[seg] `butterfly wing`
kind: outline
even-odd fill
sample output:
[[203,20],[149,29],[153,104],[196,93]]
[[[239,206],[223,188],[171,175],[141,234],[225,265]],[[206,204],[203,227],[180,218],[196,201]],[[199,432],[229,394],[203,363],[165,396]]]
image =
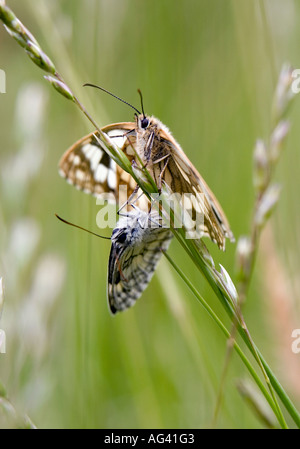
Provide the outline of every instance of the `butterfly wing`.
[[[163,179],[173,192],[188,193],[194,196],[196,200],[198,211],[203,214],[204,218],[203,222],[199,224],[201,233],[206,236],[211,238],[214,242],[218,244],[219,248],[225,250],[225,238],[229,238],[233,242],[234,238],[225,214],[215,196],[206,183],[175,140],[172,135],[162,129],[160,132],[160,138],[165,140],[170,151],[170,157],[166,168],[164,172]],[[191,208],[196,207],[192,203]]]
[[59,162],[59,172],[67,181],[78,189],[96,196],[106,193],[110,193],[114,196],[116,188],[116,184],[117,168],[115,163],[100,146],[97,137],[97,133],[92,133],[84,137],[69,148]]
[[[136,182],[131,175],[118,166],[116,164],[102,148],[99,133],[96,131],[82,138],[71,146],[63,155],[59,163],[59,174],[66,179],[68,183],[74,185],[77,189],[89,194],[99,197],[104,197],[111,202],[117,202],[124,204],[136,188]],[[133,148],[135,144],[135,124],[131,122],[124,122],[106,126],[102,129],[125,154],[126,154],[131,163],[135,155]],[[136,203],[141,208],[146,209],[146,203],[145,199]],[[119,190],[120,185],[126,186],[125,192]]]
[[172,231],[160,227],[152,228],[143,228],[137,216],[130,216],[124,224],[121,219],[114,230],[111,238],[112,244],[109,258],[108,273],[108,301],[112,314],[124,310],[134,305],[136,301],[141,295],[149,283],[154,273],[158,263],[162,255],[162,250],[166,251],[173,236]]

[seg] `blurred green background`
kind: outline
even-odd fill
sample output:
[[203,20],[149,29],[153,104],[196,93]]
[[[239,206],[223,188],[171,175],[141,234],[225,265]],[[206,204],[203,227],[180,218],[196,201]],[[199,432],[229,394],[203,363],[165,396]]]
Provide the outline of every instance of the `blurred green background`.
[[[211,426],[226,350],[226,340],[166,261],[162,260],[152,282],[134,308],[115,317],[110,315],[106,301],[106,279],[110,243],[65,226],[55,218],[54,213],[97,232],[96,215],[99,209],[94,199],[76,190],[59,177],[57,167],[61,155],[74,142],[94,129],[72,103],[56,93],[18,45],[0,26],[0,68],[6,72],[6,93],[0,95],[0,168],[1,172],[0,237],[1,248],[0,272],[5,284],[5,304],[0,326],[7,335],[6,354],[0,354],[0,378],[19,417],[28,414],[37,427],[164,428],[205,428]],[[272,97],[281,66],[287,61],[300,68],[300,2],[291,0],[248,1],[230,0],[96,0],[80,1],[12,0],[7,3],[38,40],[67,82],[101,126],[114,122],[133,120],[132,109],[105,94],[82,86],[86,82],[96,83],[139,107],[138,87],[142,90],[146,112],[155,116],[167,125],[223,205],[236,238],[249,232],[254,196],[252,185],[252,152],[256,138],[269,136]],[[244,311],[247,322],[257,344],[295,403],[300,405],[300,355],[291,353],[292,330],[300,327],[299,304],[299,223],[299,167],[300,105],[297,97],[290,112],[292,128],[275,177],[283,186],[280,202],[268,228],[263,234],[254,277]],[[236,389],[236,380],[247,377],[247,372],[235,354],[231,361],[217,426],[224,428],[253,428],[262,426]],[[229,327],[229,323],[214,294],[175,240],[170,249],[171,255]],[[222,263],[234,279],[235,245],[228,243],[224,254],[207,241],[216,263]],[[0,427],[16,426],[11,416],[1,412]]]

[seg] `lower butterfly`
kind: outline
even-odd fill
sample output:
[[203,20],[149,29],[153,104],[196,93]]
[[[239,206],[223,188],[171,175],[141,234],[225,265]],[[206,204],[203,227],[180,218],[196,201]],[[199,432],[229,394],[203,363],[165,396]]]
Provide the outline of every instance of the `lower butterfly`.
[[64,223],[80,229],[98,237],[111,240],[111,246],[108,267],[107,297],[110,310],[114,314],[119,311],[122,311],[134,305],[136,301],[140,297],[152,278],[162,254],[167,250],[174,234],[167,228],[158,212],[154,211],[150,213],[142,211],[133,204],[129,205],[134,208],[134,211],[122,215],[115,227],[110,238],[102,236],[66,220],[55,214],[58,219]]
[[108,271],[108,300],[111,312],[114,314],[119,311],[124,310],[134,305],[151,280],[163,252],[167,250],[171,241],[173,234],[170,230],[162,226],[160,217],[158,213],[147,213],[135,207],[135,211],[126,215],[121,217],[112,233],[111,240],[112,245],[109,258]]

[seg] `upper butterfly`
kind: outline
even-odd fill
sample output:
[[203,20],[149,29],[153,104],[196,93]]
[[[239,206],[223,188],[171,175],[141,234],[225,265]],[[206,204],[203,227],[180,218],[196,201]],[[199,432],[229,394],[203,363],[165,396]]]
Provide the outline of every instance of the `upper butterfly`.
[[[171,193],[192,194],[195,201],[191,201],[192,213],[202,213],[204,219],[201,223],[200,235],[210,237],[223,251],[225,247],[225,239],[234,240],[228,221],[218,201],[201,176],[187,157],[166,126],[154,117],[148,116],[144,112],[136,114],[136,122],[124,122],[108,125],[102,129],[127,156],[131,163],[134,159],[139,166],[139,159],[150,173],[159,189],[166,183]],[[118,201],[125,202],[128,198],[119,198],[119,185],[126,184],[128,197],[135,189],[136,183],[130,175],[118,166],[104,151],[100,143],[97,131],[88,135],[77,142],[64,154],[59,164],[59,172],[69,183],[73,184],[79,189],[97,196],[104,193],[109,194]],[[139,208],[146,209],[139,204]]]

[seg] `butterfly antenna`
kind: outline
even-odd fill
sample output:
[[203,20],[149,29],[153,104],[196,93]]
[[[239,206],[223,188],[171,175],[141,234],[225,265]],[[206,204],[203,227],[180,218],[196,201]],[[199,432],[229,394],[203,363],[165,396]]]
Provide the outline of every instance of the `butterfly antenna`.
[[114,94],[107,90],[97,85],[95,85],[90,83],[86,83],[82,86],[84,87],[89,86],[89,87],[93,87],[103,91],[115,98],[129,106],[134,110],[140,115],[141,113],[139,110],[132,105]]
[[143,101],[142,93],[140,89],[138,89],[138,92],[140,96],[141,104],[142,112],[144,116],[145,119],[145,114],[144,110]]
[[80,226],[67,221],[59,216],[60,215],[55,214],[56,217],[61,221],[66,224],[74,227],[89,233],[93,235],[101,238],[110,240],[111,239],[110,237],[102,236],[98,234],[84,228]]

